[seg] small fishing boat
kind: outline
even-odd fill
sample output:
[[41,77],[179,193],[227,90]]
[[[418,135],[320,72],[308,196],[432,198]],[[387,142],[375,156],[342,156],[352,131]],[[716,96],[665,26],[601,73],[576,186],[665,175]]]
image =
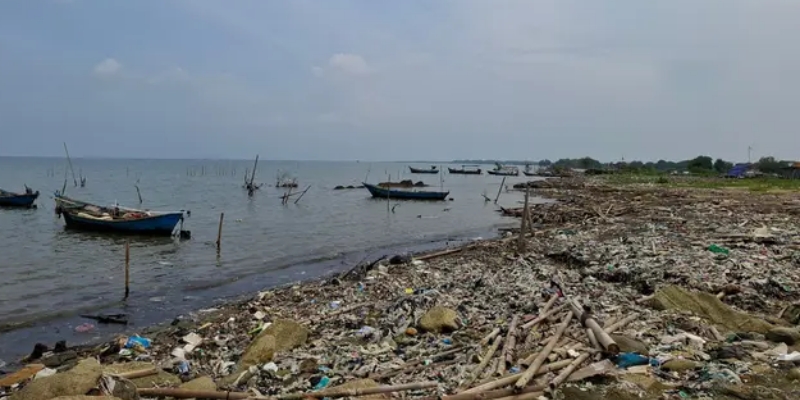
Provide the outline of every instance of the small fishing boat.
[[526,176],[536,176],[539,174],[538,173],[534,171],[531,164],[526,164],[525,169],[521,172]]
[[160,212],[122,207],[117,205],[110,207],[105,207],[65,197],[57,192],[55,196],[56,206],[56,213],[63,216],[67,228],[89,231],[162,236],[172,235],[177,225],[184,220],[184,211],[170,212]]
[[476,166],[472,166],[462,165],[462,168],[452,168],[448,167],[448,172],[451,174],[474,175],[482,175],[482,169]]
[[373,197],[378,198],[387,199],[385,198],[400,200],[445,200],[449,194],[449,190],[445,192],[429,191],[405,190],[401,189],[380,187],[380,186],[363,183],[364,187],[368,190]]
[[438,168],[435,166],[431,166],[431,168],[430,169],[426,169],[416,168],[409,166],[410,171],[411,173],[420,174],[438,174],[439,172]]
[[0,189],[0,207],[21,208],[30,208],[34,207],[34,202],[39,196],[39,191],[34,192],[25,185],[25,193],[18,193],[10,192]]
[[492,170],[488,170],[487,173],[492,175],[503,176],[519,176],[519,170],[517,167],[509,166],[504,166],[498,163],[497,163],[495,168]]

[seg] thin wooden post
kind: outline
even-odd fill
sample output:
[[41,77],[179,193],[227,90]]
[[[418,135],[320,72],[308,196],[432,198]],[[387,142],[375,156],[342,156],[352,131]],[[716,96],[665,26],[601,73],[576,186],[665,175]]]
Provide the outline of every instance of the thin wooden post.
[[495,205],[498,202],[499,198],[505,183],[506,178],[505,175],[502,179],[502,181],[496,197],[494,201]]
[[217,253],[219,253],[221,249],[221,244],[222,230],[224,217],[224,213],[223,211],[220,215],[219,223],[218,228],[218,234],[216,243],[217,247]]
[[125,284],[124,299],[127,299],[129,296],[129,281],[130,273],[129,275],[130,253],[130,242],[126,240],[125,245]]
[[518,246],[517,253],[521,254],[525,253],[526,249],[526,238],[528,227],[527,229],[529,214],[529,188],[526,186],[524,201],[524,205],[521,223],[520,230],[518,238]]

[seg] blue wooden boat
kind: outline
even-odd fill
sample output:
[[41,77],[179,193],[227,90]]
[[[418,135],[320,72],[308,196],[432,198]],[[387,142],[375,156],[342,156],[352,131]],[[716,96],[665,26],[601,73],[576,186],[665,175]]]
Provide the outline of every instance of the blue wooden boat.
[[410,172],[416,174],[438,174],[439,172],[438,168],[435,166],[431,166],[431,168],[429,169],[416,168],[409,166]]
[[117,206],[109,207],[104,207],[81,201],[68,198],[56,193],[55,197],[57,206],[56,213],[64,217],[67,228],[87,231],[160,236],[167,236],[172,235],[176,227],[184,218],[184,212],[159,212],[135,209]]
[[34,203],[39,196],[39,191],[34,192],[26,187],[26,193],[18,193],[10,192],[0,189],[0,207],[27,208],[34,207]]
[[401,200],[436,200],[438,201],[445,200],[450,192],[422,191],[395,189],[386,188],[374,185],[363,183],[364,187],[368,190],[373,197],[385,199],[387,198]]

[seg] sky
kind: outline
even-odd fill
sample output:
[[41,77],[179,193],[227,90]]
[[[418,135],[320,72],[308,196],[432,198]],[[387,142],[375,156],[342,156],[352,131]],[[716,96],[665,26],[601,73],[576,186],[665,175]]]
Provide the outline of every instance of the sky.
[[0,0],[0,156],[60,156],[67,141],[72,156],[180,158],[250,158],[304,160],[442,160],[476,158],[532,160],[590,156],[604,161],[686,159],[701,154],[744,161],[751,145],[754,157],[768,155],[799,160],[800,51],[795,43],[800,34],[800,0],[400,0],[147,0],[125,1],[85,0]]

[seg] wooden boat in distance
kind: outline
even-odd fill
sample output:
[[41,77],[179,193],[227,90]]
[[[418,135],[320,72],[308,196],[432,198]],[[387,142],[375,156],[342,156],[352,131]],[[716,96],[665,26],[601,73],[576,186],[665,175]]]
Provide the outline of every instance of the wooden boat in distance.
[[444,192],[430,191],[425,191],[405,190],[379,187],[379,186],[363,183],[364,187],[368,190],[373,197],[378,198],[387,199],[385,198],[400,200],[431,200],[438,201],[445,200],[449,194],[449,191]]
[[464,165],[460,168],[452,168],[448,167],[448,172],[451,174],[476,175],[482,175],[482,169],[475,166],[466,166]]
[[411,173],[420,174],[438,174],[439,172],[438,168],[435,166],[431,166],[431,168],[430,169],[426,169],[416,168],[409,166],[410,171]]
[[0,207],[19,208],[30,208],[34,207],[34,202],[39,196],[39,191],[34,192],[26,186],[24,193],[17,193],[6,191],[0,188]]
[[160,236],[169,236],[173,234],[178,223],[184,220],[184,211],[170,212],[160,212],[136,209],[118,206],[106,207],[68,198],[56,192],[55,196],[56,206],[56,213],[63,216],[67,228],[87,231]]
[[526,166],[524,170],[521,172],[526,176],[536,176],[539,174],[532,168],[531,164],[526,164]]
[[487,173],[492,175],[503,176],[519,176],[519,168],[512,166],[504,166],[499,163],[496,163],[496,167],[492,170],[488,170]]

